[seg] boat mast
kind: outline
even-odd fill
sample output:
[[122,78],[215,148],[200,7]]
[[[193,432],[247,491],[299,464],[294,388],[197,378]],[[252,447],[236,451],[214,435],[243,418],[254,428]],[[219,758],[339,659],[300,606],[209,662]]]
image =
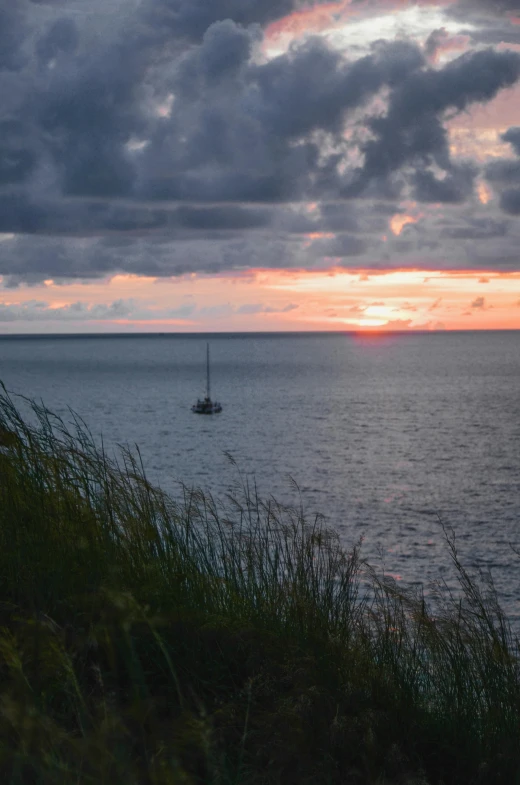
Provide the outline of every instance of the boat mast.
[[210,380],[209,359],[209,343],[207,343],[207,394],[206,396],[208,400],[210,397]]

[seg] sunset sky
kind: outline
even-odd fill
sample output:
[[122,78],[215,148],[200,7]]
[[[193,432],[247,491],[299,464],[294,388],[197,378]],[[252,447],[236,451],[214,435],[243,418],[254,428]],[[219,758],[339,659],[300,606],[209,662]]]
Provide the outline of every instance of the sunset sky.
[[463,0],[411,3],[401,0],[360,0],[329,2],[281,0],[0,0],[0,333],[190,331],[520,329],[520,13],[516,0]]

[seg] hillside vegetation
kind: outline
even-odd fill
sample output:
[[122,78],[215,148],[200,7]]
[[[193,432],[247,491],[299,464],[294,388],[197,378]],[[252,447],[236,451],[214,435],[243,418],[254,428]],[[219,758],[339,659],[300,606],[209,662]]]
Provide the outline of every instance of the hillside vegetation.
[[35,403],[15,401],[4,391],[0,396],[0,782],[12,784],[153,785],[352,785],[401,783],[405,785],[467,785],[520,782],[520,652],[491,587],[474,582],[459,562],[452,534],[445,535],[461,590],[453,596],[443,587],[425,597],[399,587],[364,564],[357,546],[347,552],[319,520],[306,520],[304,512],[259,499],[249,489],[220,503],[202,491],[185,489],[175,500],[148,483],[138,452],[122,450],[116,463],[96,444],[81,421],[71,413],[66,424]]

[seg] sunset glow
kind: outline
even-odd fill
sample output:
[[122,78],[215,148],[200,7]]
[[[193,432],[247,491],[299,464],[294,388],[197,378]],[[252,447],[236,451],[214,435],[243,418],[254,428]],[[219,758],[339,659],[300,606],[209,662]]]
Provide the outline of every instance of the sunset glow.
[[355,330],[359,329],[404,330],[518,329],[520,325],[520,273],[501,275],[490,273],[395,271],[375,274],[371,271],[348,272],[336,269],[322,272],[260,270],[244,276],[185,276],[166,281],[132,276],[119,276],[87,286],[77,285],[49,285],[18,290],[5,295],[1,311],[5,332],[20,332],[20,321],[14,319],[15,314],[25,314],[27,322],[26,332],[33,332],[32,326],[37,319],[44,332],[59,332],[64,326],[71,332],[138,330],[143,331],[236,331]]

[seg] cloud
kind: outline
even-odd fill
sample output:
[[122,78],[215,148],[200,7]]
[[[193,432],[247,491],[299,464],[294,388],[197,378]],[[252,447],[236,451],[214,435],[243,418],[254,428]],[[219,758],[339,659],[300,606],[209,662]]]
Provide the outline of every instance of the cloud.
[[230,230],[259,228],[268,226],[271,222],[273,217],[267,209],[247,209],[237,206],[227,205],[222,207],[197,207],[185,206],[179,207],[173,215],[177,220],[180,227],[187,229],[207,229]]
[[19,7],[14,3],[3,3],[0,9],[0,69],[17,70],[23,66],[25,58],[21,48],[28,32],[23,15]]
[[[194,40],[200,39],[211,25],[223,19],[231,19],[242,25],[258,24],[263,25],[286,16],[300,7],[311,4],[297,0],[210,0],[151,0],[144,8],[143,16],[151,26],[165,30],[169,34]],[[314,0],[313,4],[317,5],[328,0]]]
[[517,0],[459,0],[446,6],[446,16],[464,25],[464,33],[472,45],[518,45],[520,41],[520,27],[516,22],[519,17],[519,9]]
[[243,315],[252,315],[269,313],[286,313],[298,309],[299,305],[290,303],[284,306],[280,307],[266,306],[266,305],[254,303],[255,304],[244,304],[236,309],[236,313]]
[[515,184],[520,181],[520,160],[506,159],[499,159],[490,163],[486,169],[486,175],[488,180],[494,185],[508,185]]
[[511,144],[516,154],[520,156],[520,127],[511,127],[507,132],[502,135],[502,140]]
[[501,206],[504,211],[512,215],[520,215],[520,188],[506,190],[502,193],[500,201]]
[[477,172],[477,168],[470,165],[456,166],[451,165],[448,169],[449,173],[442,178],[436,177],[432,171],[416,169],[413,176],[414,194],[417,201],[424,203],[430,202],[437,203],[461,203],[467,200],[473,190],[473,185]]
[[70,18],[60,18],[50,24],[45,32],[38,40],[35,47],[36,54],[41,65],[47,65],[58,57],[63,53],[70,54],[74,53],[77,49],[79,41],[79,34],[74,20]]
[[[213,36],[206,35],[200,46],[191,50],[172,77],[172,89],[176,96],[174,115],[160,123],[140,159],[140,189],[148,200],[287,202],[338,195],[338,170],[347,152],[343,138],[343,125],[348,114],[362,107],[385,86],[401,78],[409,69],[419,67],[423,59],[418,47],[400,42],[378,46],[372,55],[351,63],[316,37],[280,56],[262,64],[237,60],[216,83],[204,77],[208,42]],[[226,37],[243,40],[244,30],[226,23]],[[338,148],[328,153],[316,134],[328,135]]]
[[34,170],[36,163],[36,154],[27,141],[25,129],[23,123],[16,119],[6,119],[0,122],[0,186],[11,185],[23,182]]
[[505,236],[508,232],[509,226],[507,222],[503,220],[499,220],[489,217],[477,216],[479,217],[468,216],[463,224],[451,228],[447,228],[446,233],[447,237],[463,240],[481,240],[494,239]]
[[[450,152],[446,120],[492,98],[519,79],[520,56],[514,52],[479,48],[436,68],[427,63],[444,38],[438,30],[424,47],[410,40],[374,41],[361,57],[355,48],[341,52],[323,37],[309,35],[276,56],[266,56],[262,30],[271,22],[311,4],[290,0],[147,0],[133,2],[91,0],[88,14],[81,3],[49,2],[2,3],[0,17],[0,232],[18,235],[12,242],[0,244],[0,273],[8,286],[45,280],[88,280],[122,271],[159,277],[248,267],[319,266],[333,259],[345,266],[389,267],[394,263],[463,265],[476,255],[466,244],[473,239],[503,239],[497,255],[511,266],[517,237],[490,204],[486,220],[467,218],[480,165]],[[434,223],[423,219],[406,238],[383,240],[391,216],[407,213],[402,204],[412,201],[451,206],[453,221],[441,239]],[[512,216],[520,213],[520,162],[503,159],[487,166],[485,174],[499,194],[501,209]],[[519,153],[519,129],[513,126],[502,138]],[[472,16],[484,14],[483,5],[471,4]]]
[[184,275],[188,273],[215,274],[223,271],[251,267],[279,268],[297,266],[299,244],[294,248],[286,240],[267,235],[250,237],[247,233],[216,242],[213,237],[200,237],[184,242],[166,237],[128,237],[117,235],[106,238],[61,238],[30,236],[21,236],[6,240],[0,244],[0,274],[4,276],[3,287],[16,287],[23,283],[38,284],[50,278],[56,281],[87,281],[97,278],[104,278],[120,273],[158,278]]
[[330,257],[340,259],[345,257],[358,256],[362,254],[367,248],[367,241],[354,235],[344,234],[340,234],[333,238],[320,238],[313,241],[308,252],[322,257]]
[[[363,167],[358,170],[349,187],[351,195],[359,195],[374,178],[385,178],[406,166],[411,167],[414,197],[419,201],[462,202],[471,192],[476,168],[468,164],[455,165],[451,159],[446,131],[442,121],[447,110],[462,112],[473,103],[489,101],[503,88],[513,85],[520,77],[520,56],[513,52],[496,52],[492,48],[476,52],[464,54],[440,69],[415,69],[396,85],[390,93],[387,115],[366,118],[367,125],[374,137],[361,145],[365,158]],[[441,178],[435,173],[446,173]]]
[[518,0],[459,0],[454,9],[455,12],[463,14],[468,12],[483,12],[493,16],[500,14],[519,13]]
[[[357,213],[351,204],[333,203],[324,202],[320,206],[320,218],[319,225],[323,232],[355,232],[360,230],[361,226],[361,218]],[[373,219],[377,219],[377,212]]]
[[483,309],[486,307],[485,302],[485,298],[482,296],[480,296],[473,300],[471,304],[471,308],[476,309]]
[[516,159],[498,159],[489,164],[486,169],[486,177],[500,193],[500,205],[503,211],[511,215],[520,215],[520,127],[512,127],[501,136],[502,140],[509,143],[517,157]]
[[44,301],[30,301],[19,304],[10,304],[0,303],[0,322],[29,321],[77,321],[106,320],[129,317],[136,309],[134,301],[119,299],[109,304],[89,304],[79,301],[66,305],[54,306]]

